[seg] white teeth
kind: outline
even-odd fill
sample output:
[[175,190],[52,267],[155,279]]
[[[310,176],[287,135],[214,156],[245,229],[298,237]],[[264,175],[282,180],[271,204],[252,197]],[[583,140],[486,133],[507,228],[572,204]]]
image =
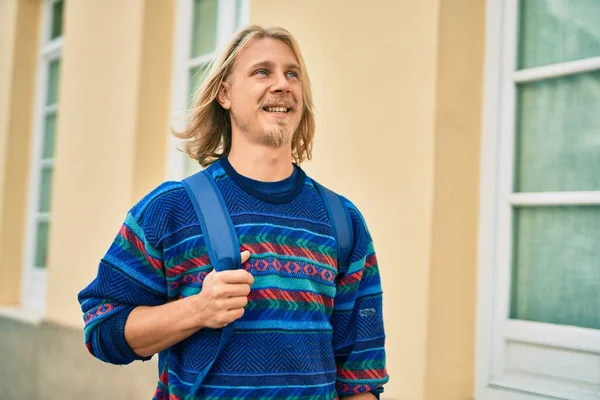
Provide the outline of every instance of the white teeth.
[[284,113],[288,111],[288,108],[282,107],[268,107],[265,109],[269,112],[284,112]]

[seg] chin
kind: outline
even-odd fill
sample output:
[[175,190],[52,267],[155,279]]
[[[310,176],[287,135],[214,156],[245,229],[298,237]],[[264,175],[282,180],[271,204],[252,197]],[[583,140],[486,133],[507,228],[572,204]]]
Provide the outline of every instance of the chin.
[[290,133],[288,129],[283,129],[272,129],[268,130],[263,134],[261,138],[261,142],[266,145],[272,147],[277,148],[281,147],[290,143],[293,135]]

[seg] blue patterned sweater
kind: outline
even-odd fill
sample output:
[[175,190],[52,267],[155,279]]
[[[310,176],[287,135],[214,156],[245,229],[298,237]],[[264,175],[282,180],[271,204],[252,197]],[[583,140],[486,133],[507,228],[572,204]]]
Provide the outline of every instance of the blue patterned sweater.
[[[249,250],[252,256],[243,266],[255,279],[243,317],[234,322],[234,334],[217,358],[197,393],[189,393],[198,373],[216,356],[221,330],[202,329],[159,355],[161,369],[154,399],[256,399],[269,400],[290,399],[303,400],[330,399],[370,391],[378,396],[388,379],[385,364],[385,336],[382,315],[382,294],[379,271],[372,241],[363,218],[354,205],[345,199],[353,223],[354,241],[348,270],[338,272],[336,246],[325,206],[311,179],[297,165],[293,175],[283,181],[271,183],[257,182],[239,175],[224,158],[211,165],[209,170],[222,194],[238,235],[242,251]],[[84,334],[88,350],[96,357],[108,363],[126,364],[136,360],[148,360],[135,354],[124,338],[124,326],[129,313],[138,305],[154,306],[195,294],[201,290],[203,279],[212,269],[201,230],[191,203],[181,182],[168,182],[161,185],[136,204],[129,212],[116,238],[100,262],[97,276],[79,295],[85,323]]]

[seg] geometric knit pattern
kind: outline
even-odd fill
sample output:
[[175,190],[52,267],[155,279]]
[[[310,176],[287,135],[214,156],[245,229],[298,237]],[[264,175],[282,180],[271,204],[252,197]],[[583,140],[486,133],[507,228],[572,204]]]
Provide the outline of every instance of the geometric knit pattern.
[[[382,314],[382,293],[379,271],[371,237],[360,213],[348,199],[343,200],[350,213],[354,235],[349,267],[344,271],[338,270],[336,245],[326,208],[312,180],[303,174],[297,195],[285,202],[269,202],[250,194],[223,168],[222,161],[217,161],[208,168],[222,194],[236,230],[242,251],[249,250],[252,257],[242,266],[255,277],[244,316],[233,323],[233,335],[216,359],[197,393],[190,391],[200,371],[216,357],[222,330],[202,329],[159,355],[161,367],[154,399],[268,400],[289,399],[303,400],[332,399],[364,392],[381,393],[389,378],[385,366],[385,335]],[[124,338],[125,322],[130,312],[138,305],[154,306],[200,293],[204,277],[213,269],[209,259],[204,238],[192,204],[181,182],[166,182],[147,195],[130,210],[112,244],[100,262],[97,276],[79,295],[85,323],[84,335],[87,348],[98,359],[115,364],[127,364],[137,360],[148,360],[134,353]]]

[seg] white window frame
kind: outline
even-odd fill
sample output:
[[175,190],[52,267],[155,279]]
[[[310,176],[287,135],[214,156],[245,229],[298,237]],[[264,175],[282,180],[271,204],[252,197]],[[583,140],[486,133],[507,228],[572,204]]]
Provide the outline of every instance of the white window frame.
[[[191,47],[193,16],[193,0],[177,0],[176,9],[176,17],[175,52],[173,72],[173,85],[171,110],[171,126],[177,131],[182,131],[185,127],[186,109],[188,105],[189,75],[189,70],[214,59],[228,42],[237,29],[247,24],[249,16],[249,0],[218,0],[217,20],[216,51],[193,58],[190,56]],[[180,150],[182,141],[171,135],[169,143],[170,148],[167,159],[167,179],[176,180],[184,178],[185,172],[185,160],[187,156]],[[236,22],[236,10],[239,2],[239,17]]]
[[45,116],[58,113],[58,105],[46,106],[48,89],[48,75],[50,63],[61,59],[63,46],[63,35],[55,39],[50,39],[51,28],[52,6],[60,0],[43,0],[41,20],[40,39],[40,51],[38,56],[34,113],[34,120],[31,152],[30,175],[28,192],[27,225],[25,243],[24,264],[21,288],[21,308],[31,314],[41,317],[45,311],[47,284],[47,267],[43,269],[34,266],[36,249],[37,229],[38,222],[51,221],[51,213],[42,213],[38,211],[42,170],[46,167],[54,167],[54,160],[42,160]]
[[[476,399],[538,399],[542,398],[588,400],[600,398],[600,389],[578,387],[556,378],[554,382],[532,376],[506,373],[508,343],[546,346],[568,352],[567,358],[579,352],[600,356],[600,330],[510,319],[512,210],[514,206],[600,205],[600,191],[574,192],[514,193],[513,186],[516,95],[516,84],[592,71],[600,70],[600,57],[516,71],[518,20],[518,0],[488,0],[486,7],[486,42],[483,123],[482,130],[479,238],[476,373]],[[600,371],[600,357],[597,366]]]

